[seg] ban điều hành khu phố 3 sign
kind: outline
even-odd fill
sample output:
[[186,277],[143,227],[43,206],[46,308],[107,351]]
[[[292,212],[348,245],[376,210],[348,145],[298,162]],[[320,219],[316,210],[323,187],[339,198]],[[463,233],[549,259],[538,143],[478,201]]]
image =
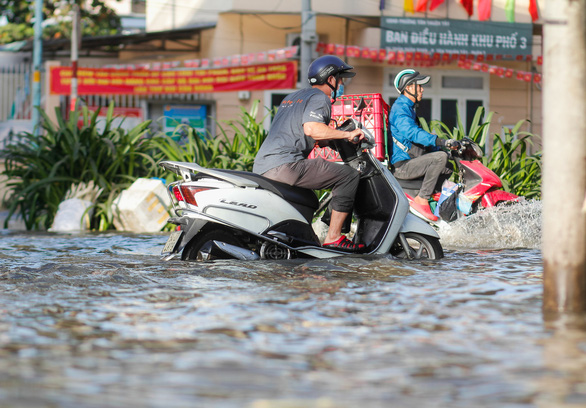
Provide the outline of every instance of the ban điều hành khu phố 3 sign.
[[[94,68],[78,68],[78,95],[129,94],[165,94],[222,92],[230,91],[283,89],[294,88],[297,80],[297,63],[293,61],[280,63],[250,66],[211,69],[154,71],[146,70],[125,70]],[[72,74],[72,67],[51,67],[50,74],[50,94],[65,95],[70,93]]]
[[484,22],[464,20],[444,19],[429,19],[390,17],[382,17],[381,22],[381,47],[399,51],[447,54],[497,55],[515,57],[521,55],[532,55],[532,24],[501,22]]

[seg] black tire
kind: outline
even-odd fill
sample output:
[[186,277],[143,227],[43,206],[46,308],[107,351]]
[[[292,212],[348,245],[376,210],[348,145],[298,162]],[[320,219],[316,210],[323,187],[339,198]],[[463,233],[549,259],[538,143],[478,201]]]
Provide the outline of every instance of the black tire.
[[[444,257],[443,249],[438,238],[412,232],[404,234],[408,244],[412,257],[411,259],[429,259],[436,260]],[[400,259],[410,259],[402,245],[398,236],[397,239],[391,248],[390,254]]]
[[[200,251],[206,244],[214,240],[224,242],[233,245],[242,246],[242,242],[237,237],[234,233],[218,227],[214,227],[212,228],[204,229],[194,236],[192,240],[187,244],[182,253],[181,260],[195,261],[199,261],[203,260]],[[218,254],[207,258],[206,260],[221,259],[230,259],[229,256],[218,253]]]

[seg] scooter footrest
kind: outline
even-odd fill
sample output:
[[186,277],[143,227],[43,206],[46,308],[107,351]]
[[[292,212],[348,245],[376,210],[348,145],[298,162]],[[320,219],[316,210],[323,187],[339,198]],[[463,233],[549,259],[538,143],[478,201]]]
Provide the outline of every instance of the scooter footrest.
[[167,223],[169,223],[177,225],[186,225],[187,223],[186,219],[183,217],[170,217],[167,221]]

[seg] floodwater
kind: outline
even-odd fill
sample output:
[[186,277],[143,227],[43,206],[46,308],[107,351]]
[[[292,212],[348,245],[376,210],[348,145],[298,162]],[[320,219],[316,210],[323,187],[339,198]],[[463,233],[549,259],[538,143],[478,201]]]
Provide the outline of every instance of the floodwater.
[[179,260],[161,262],[158,255],[168,234],[131,235],[117,233],[76,235],[3,231],[0,236],[0,407],[220,407],[273,408],[421,407],[586,407],[586,335],[582,331],[556,330],[544,324],[541,313],[542,265],[540,248],[540,204],[528,203],[457,222],[439,233],[447,253],[444,260],[410,262],[384,257],[351,256],[327,260],[186,263]]

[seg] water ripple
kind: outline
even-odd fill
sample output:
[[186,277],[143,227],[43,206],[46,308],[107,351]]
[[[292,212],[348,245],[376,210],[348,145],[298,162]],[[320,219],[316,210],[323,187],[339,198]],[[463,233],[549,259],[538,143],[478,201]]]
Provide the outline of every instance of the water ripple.
[[[565,397],[557,391],[563,386],[573,401],[579,401],[586,385],[577,368],[556,364],[564,358],[548,358],[548,345],[553,339],[541,320],[541,255],[538,249],[455,247],[447,249],[445,260],[405,262],[386,256],[350,256],[326,260],[309,260],[195,263],[159,260],[158,253],[167,235],[99,234],[74,235],[2,233],[0,251],[0,394],[4,406],[115,407],[123,406],[174,407],[369,407],[406,406],[429,407],[507,407],[554,406]],[[584,355],[586,342],[579,335],[568,349]],[[572,359],[576,362],[586,369],[584,359]]]

